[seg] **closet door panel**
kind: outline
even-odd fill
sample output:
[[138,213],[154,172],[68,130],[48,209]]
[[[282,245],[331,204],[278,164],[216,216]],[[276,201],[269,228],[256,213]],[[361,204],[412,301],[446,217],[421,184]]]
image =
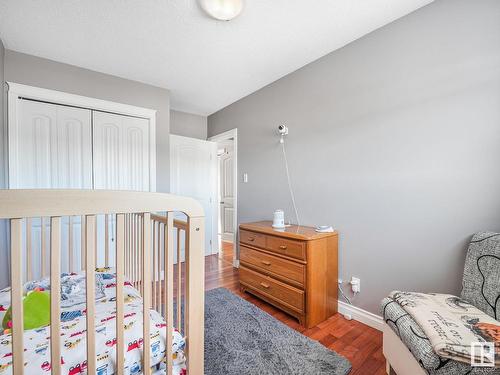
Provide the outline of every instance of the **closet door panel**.
[[[132,190],[149,191],[149,120],[95,111],[93,112],[94,140],[93,145],[94,185],[95,189]],[[97,262],[100,266],[105,264],[105,220],[101,215],[97,220],[97,249],[98,257]],[[113,265],[115,261],[115,247],[114,234],[116,226],[115,217],[111,216],[108,223],[110,236],[108,245],[110,250],[110,264]]]
[[121,116],[113,114],[94,111],[93,116],[94,129],[93,146],[94,184],[94,189],[107,189],[116,190],[123,189],[124,184],[123,169],[124,168],[123,161],[124,154],[121,140],[122,136],[122,121]]
[[57,179],[55,175],[57,172],[57,159],[53,160],[57,153],[57,113],[56,106],[31,101],[21,100],[19,116],[20,116],[19,125],[16,142],[18,151],[16,155],[9,156],[17,159],[17,167],[15,171],[11,171],[10,175],[11,181],[11,187],[31,189],[36,188],[48,188],[55,187]]
[[130,190],[143,191],[149,191],[149,121],[145,119],[129,117],[123,117],[123,129],[125,160],[126,165],[124,174],[125,180],[125,184]]
[[62,106],[27,100],[20,100],[20,118],[17,135],[17,154],[10,156],[17,159],[17,170],[11,172],[12,181],[11,188],[84,188],[91,189],[92,185],[91,124],[90,110]]
[[[58,144],[59,165],[58,168],[58,186],[63,186],[69,188],[79,188],[92,189],[92,164],[91,125],[91,111],[84,109],[58,106],[57,110]],[[64,157],[60,157],[61,153]]]
[[[11,181],[10,188],[36,189],[43,188],[47,189],[62,188],[91,189],[92,183],[91,110],[51,104],[34,101],[19,99],[19,118],[16,137],[10,141],[16,142],[17,152],[9,156],[16,159],[15,168],[9,172]],[[47,219],[43,227],[40,218],[33,218],[31,229],[32,246],[30,250],[33,268],[31,274],[32,279],[42,277],[40,265],[41,261],[41,233],[45,231],[46,249],[49,245],[49,230]],[[63,271],[69,271],[68,261],[69,235],[69,219],[65,216],[62,223],[62,259]],[[80,218],[74,218],[71,226],[74,233],[74,239],[80,232]],[[80,259],[80,250],[79,241],[75,240],[73,249],[76,259]],[[44,262],[49,265],[48,251]],[[74,269],[78,269],[79,264],[74,263]],[[24,234],[28,228],[23,227]],[[25,274],[26,280],[29,274]]]
[[99,189],[105,189],[128,190],[149,191],[149,121],[145,119],[95,111],[93,115],[94,123],[94,140],[93,144],[94,166],[94,188]]

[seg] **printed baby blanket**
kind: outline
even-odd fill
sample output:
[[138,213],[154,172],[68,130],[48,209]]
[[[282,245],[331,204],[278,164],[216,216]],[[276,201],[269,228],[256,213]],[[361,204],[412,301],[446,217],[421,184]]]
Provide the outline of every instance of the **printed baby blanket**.
[[[442,357],[470,364],[472,355],[475,363],[494,364],[490,358],[494,358],[495,366],[500,366],[500,323],[488,315],[459,297],[447,294],[433,294],[393,291],[390,295],[419,325],[428,337],[435,352]],[[479,343],[483,350],[472,350],[471,343]],[[491,346],[482,343],[493,343],[493,352],[489,351]]]
[[[85,288],[85,273],[62,274],[61,279],[61,366],[63,375],[87,374],[86,349]],[[142,358],[144,351],[149,352],[154,370],[165,367],[166,341],[166,322],[156,310],[150,310],[150,348],[144,348],[142,320],[143,301],[139,292],[129,281],[125,281],[124,290],[124,315],[125,363],[124,375],[134,375],[142,373]],[[116,371],[116,276],[112,268],[96,272],[96,295],[95,318],[97,375],[114,375]],[[25,358],[25,374],[51,374],[50,340],[50,326],[24,331]],[[183,375],[186,371],[184,351],[186,341],[178,331],[172,331],[173,375]],[[0,375],[12,375],[12,338],[10,333],[0,335]],[[10,287],[0,291],[0,321],[10,305]],[[44,279],[24,284],[25,293],[38,287],[50,290],[49,279]]]

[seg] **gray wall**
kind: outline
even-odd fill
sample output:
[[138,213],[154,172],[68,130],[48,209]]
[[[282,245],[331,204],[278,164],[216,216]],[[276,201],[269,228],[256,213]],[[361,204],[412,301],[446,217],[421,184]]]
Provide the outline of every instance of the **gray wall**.
[[458,293],[467,242],[475,231],[500,229],[500,0],[439,0],[322,58],[210,116],[208,120],[208,136],[214,135],[234,127],[238,128],[239,174],[249,173],[249,183],[239,182],[238,218],[240,222],[269,218],[275,208],[285,208],[288,218],[293,218],[280,149],[275,131],[278,124],[286,123],[291,130],[286,142],[291,174],[302,223],[311,225],[330,224],[340,231],[340,271],[344,281],[353,276],[361,277],[361,293],[353,299],[355,305],[378,314],[379,300],[393,289]]
[[67,92],[75,94],[123,103],[157,110],[156,138],[157,146],[157,191],[164,192],[169,192],[169,126],[170,112],[169,91],[165,89],[89,70],[17,52],[6,50],[5,59],[5,80],[18,83]]
[[170,133],[172,134],[195,138],[206,140],[207,138],[207,117],[199,115],[183,112],[171,110],[170,113]]

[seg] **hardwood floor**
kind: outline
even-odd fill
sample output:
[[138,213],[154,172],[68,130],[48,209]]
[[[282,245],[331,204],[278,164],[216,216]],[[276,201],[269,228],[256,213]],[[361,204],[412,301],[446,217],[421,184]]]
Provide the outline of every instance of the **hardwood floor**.
[[372,328],[354,320],[349,321],[337,314],[319,325],[309,329],[302,328],[295,319],[270,305],[256,298],[249,294],[240,292],[238,282],[238,270],[232,266],[232,244],[223,243],[223,249],[220,254],[206,257],[205,270],[205,289],[208,290],[220,287],[226,288],[248,301],[256,305],[290,327],[319,342],[347,358],[352,363],[352,370],[350,374],[357,375],[380,375],[385,374],[385,359],[382,353],[382,333]]

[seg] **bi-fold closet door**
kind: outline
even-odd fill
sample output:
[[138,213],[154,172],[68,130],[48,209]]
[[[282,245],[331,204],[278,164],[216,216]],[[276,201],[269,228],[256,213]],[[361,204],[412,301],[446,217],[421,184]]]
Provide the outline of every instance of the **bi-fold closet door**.
[[149,144],[149,121],[145,119],[102,112],[93,111],[93,155],[94,189],[101,189],[150,191]]
[[[80,108],[23,99],[18,98],[18,118],[16,126],[9,128],[9,187],[20,189],[56,188],[132,190],[150,191],[150,171],[149,120],[142,118],[126,116]],[[81,236],[81,217],[73,217],[71,226],[67,217],[62,224],[62,262],[64,271],[69,271],[69,242],[73,243],[72,269],[77,270],[82,269],[80,241],[70,241],[70,227],[73,239]],[[31,237],[32,247],[32,264],[41,264],[42,224],[40,219],[33,219]],[[97,235],[98,255],[99,264],[103,264],[105,243],[105,217],[98,217]],[[114,249],[115,222],[109,217],[108,226],[108,247]],[[43,227],[46,248],[49,248],[48,222]],[[110,250],[110,264],[114,263],[114,251]],[[31,277],[36,278],[44,275],[33,273]]]

